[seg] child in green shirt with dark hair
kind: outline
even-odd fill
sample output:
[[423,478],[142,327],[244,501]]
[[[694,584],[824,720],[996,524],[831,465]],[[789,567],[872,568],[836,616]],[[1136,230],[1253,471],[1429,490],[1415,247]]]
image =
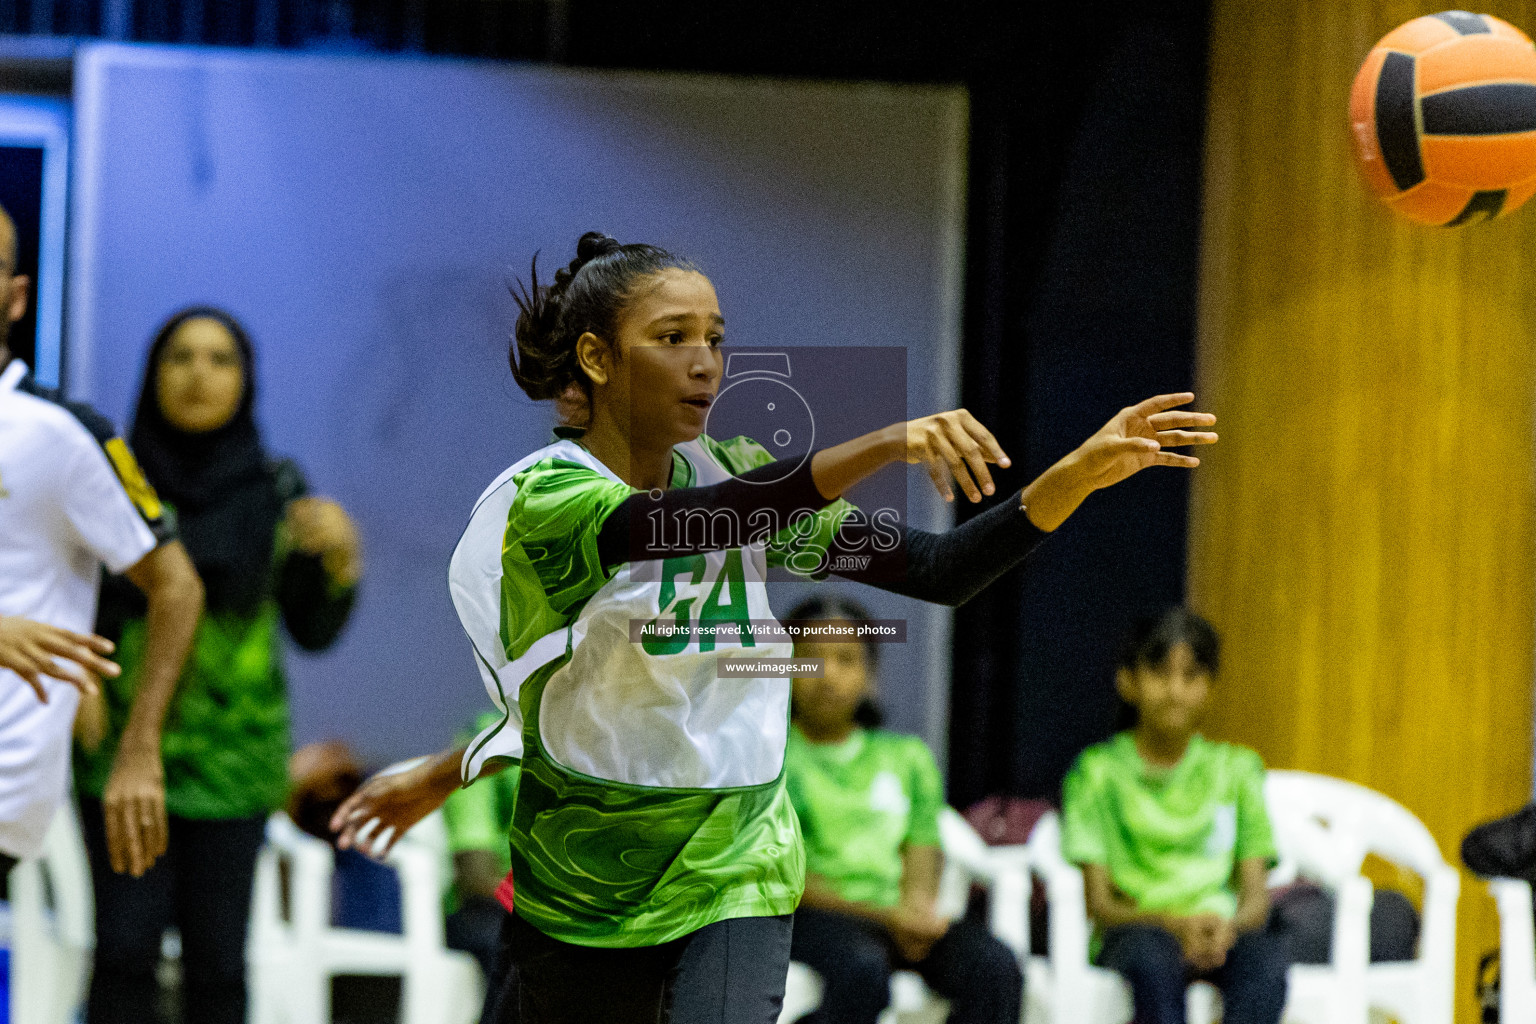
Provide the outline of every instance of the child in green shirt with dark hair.
[[[935,901],[942,864],[938,820],[944,805],[943,784],[932,754],[919,738],[881,730],[879,711],[872,698],[874,646],[865,642],[801,641],[795,644],[796,657],[824,659],[824,676],[793,680],[792,723],[785,763],[786,787],[800,822],[806,854],[806,891],[795,917],[790,957],[815,969],[825,981],[822,1004],[803,1024],[874,1024],[889,1001],[890,975],[897,968],[915,969],[933,989],[951,1000],[950,1024],[1018,1024],[1024,983],[1013,953],[978,921],[949,921],[936,914]],[[788,617],[793,624],[868,622],[868,615],[854,603],[831,595],[802,602]]]
[[1116,675],[1117,691],[1137,715],[1134,727],[1082,752],[1064,784],[1062,845],[1065,858],[1083,867],[1087,910],[1100,932],[1099,964],[1122,973],[1132,987],[1137,1024],[1184,1024],[1186,984],[1195,979],[1209,980],[1223,992],[1224,1024],[1278,1024],[1286,997],[1286,958],[1276,939],[1264,930],[1269,908],[1265,877],[1276,853],[1263,798],[1264,767],[1257,753],[1239,745],[1208,741],[1196,731],[1219,663],[1219,640],[1209,622],[1177,606],[1137,624],[1121,654]]

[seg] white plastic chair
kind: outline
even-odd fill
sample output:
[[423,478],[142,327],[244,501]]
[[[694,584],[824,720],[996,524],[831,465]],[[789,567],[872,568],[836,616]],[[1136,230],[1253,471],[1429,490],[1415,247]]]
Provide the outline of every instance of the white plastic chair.
[[[1366,856],[1370,853],[1417,873],[1424,886],[1419,946],[1415,960],[1365,964],[1365,1001],[1373,1017],[1394,1019],[1404,1024],[1453,1024],[1454,1008],[1456,911],[1460,888],[1460,874],[1446,862],[1429,830],[1410,811],[1381,793],[1341,779],[1298,771],[1273,771],[1268,774],[1266,795],[1272,817],[1276,819],[1277,838],[1306,841],[1311,846],[1304,854],[1316,878],[1334,888],[1357,879]],[[1367,962],[1369,899],[1365,901],[1363,932]],[[1288,853],[1282,842],[1282,859]]]
[[[397,843],[385,862],[396,870],[401,883],[403,935],[332,927],[331,922],[334,852],[329,845],[302,832],[281,812],[268,820],[267,844],[258,858],[248,958],[250,982],[250,1020],[255,1024],[322,1024],[331,1020],[330,981],[335,975],[399,975],[403,981],[401,1024],[469,1024],[479,1018],[485,988],[478,965],[470,955],[444,948],[442,903],[447,871],[436,838],[444,830],[439,813],[430,816]],[[279,861],[288,862],[290,916],[284,917]]]
[[1493,878],[1487,884],[1497,904],[1500,924],[1499,1017],[1500,1024],[1536,1024],[1536,927],[1533,923],[1532,887],[1527,881],[1510,878]]
[[[941,813],[939,822],[944,861],[936,907],[941,916],[954,919],[964,916],[972,884],[983,885],[989,892],[989,930],[1023,961],[1028,955],[1028,916],[1029,882],[1028,849],[1023,846],[989,847],[957,811],[946,806]],[[881,1018],[881,1024],[894,1024],[901,1014],[923,1012],[946,1004],[928,989],[916,972],[896,971],[891,978],[891,1002]],[[824,983],[808,966],[792,961],[787,979],[785,1000],[778,1024],[789,1024],[820,1006]]]
[[[1371,884],[1357,873],[1365,853],[1357,855],[1317,819],[1319,794],[1295,773],[1270,772],[1266,785],[1266,801],[1281,861],[1271,877],[1272,884],[1307,878],[1332,889],[1337,900],[1330,965],[1293,965],[1288,972],[1288,995],[1283,1021],[1313,1024],[1364,1024],[1366,1020],[1366,968],[1369,952],[1368,924]],[[1045,883],[1050,909],[1050,957],[1032,957],[1026,974],[1030,1001],[1028,1020],[1063,1024],[1124,1024],[1133,1017],[1129,988],[1118,974],[1088,963],[1090,928],[1086,916],[1082,872],[1061,856],[1059,818],[1049,813],[1037,824],[1030,838],[1031,865]],[[1196,982],[1187,991],[1187,1017],[1191,1024],[1209,1024],[1219,1017],[1220,996],[1212,985]]]
[[72,1024],[84,999],[94,948],[94,907],[88,858],[72,803],[66,800],[55,814],[39,857],[20,862],[9,875],[11,919],[10,1019],[16,1024]]

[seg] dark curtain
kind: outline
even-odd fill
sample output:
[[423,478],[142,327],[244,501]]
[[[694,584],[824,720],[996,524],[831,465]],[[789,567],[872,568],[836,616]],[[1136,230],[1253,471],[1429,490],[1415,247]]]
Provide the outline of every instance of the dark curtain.
[[[1014,60],[994,53],[993,71],[973,84],[971,219],[963,398],[1015,456],[1014,486],[1021,485],[1067,452],[1126,404],[1157,393],[1192,388],[1205,64],[1206,4],[1188,2],[1123,8],[1109,4],[1038,9],[1022,15],[1007,37]],[[1188,473],[1156,468],[1093,498],[1038,551],[1027,571],[1009,577],[956,613],[950,744],[950,801],[959,806],[993,793],[1055,798],[1062,777],[1081,748],[1110,734],[1115,711],[1111,666],[1118,638],[1135,616],[1183,599]]]

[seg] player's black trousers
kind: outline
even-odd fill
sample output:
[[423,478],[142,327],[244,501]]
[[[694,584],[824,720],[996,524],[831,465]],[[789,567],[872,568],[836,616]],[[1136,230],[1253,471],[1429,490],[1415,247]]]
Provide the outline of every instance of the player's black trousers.
[[717,922],[687,936],[658,946],[618,949],[579,946],[552,939],[513,913],[505,920],[496,974],[490,981],[488,1000],[496,1000],[495,1020],[500,1024],[757,1024],[775,1024],[782,1007],[790,949],[792,922],[791,916],[744,918]]

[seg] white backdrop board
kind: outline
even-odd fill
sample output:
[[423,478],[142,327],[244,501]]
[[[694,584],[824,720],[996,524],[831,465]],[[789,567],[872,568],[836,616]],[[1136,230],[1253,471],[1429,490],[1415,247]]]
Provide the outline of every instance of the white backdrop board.
[[[419,753],[444,743],[487,704],[446,591],[446,562],[476,496],[502,468],[547,441],[552,412],[523,398],[507,371],[506,344],[515,312],[505,284],[541,249],[548,269],[569,260],[584,229],[663,245],[696,260],[718,286],[731,345],[904,345],[909,406],[915,415],[956,405],[967,103],[960,90],[584,72],[465,62],[95,45],[77,58],[75,175],[72,184],[68,374],[71,389],[121,422],[132,408],[150,335],[172,311],[195,302],[225,306],[247,325],[258,351],[260,420],[271,451],[297,459],[316,491],[339,499],[362,524],[368,571],[352,626],[330,653],[289,658],[296,742],[340,735],[375,761]],[[856,587],[877,617],[909,619],[909,643],[884,657],[880,676],[891,725],[928,736],[942,757],[948,686],[948,613]],[[949,521],[923,476],[908,475],[911,523],[934,529]],[[773,598],[780,613],[799,592],[787,586]]]

